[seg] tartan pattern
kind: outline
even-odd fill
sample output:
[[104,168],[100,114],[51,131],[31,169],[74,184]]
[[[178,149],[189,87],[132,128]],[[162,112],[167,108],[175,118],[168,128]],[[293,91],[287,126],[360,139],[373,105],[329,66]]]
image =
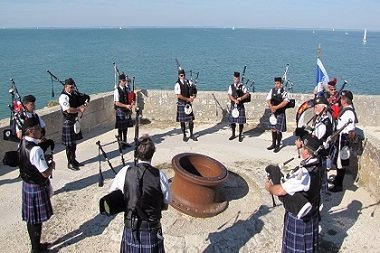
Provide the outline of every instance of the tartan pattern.
[[162,238],[158,238],[157,234],[159,233],[161,237],[162,237],[162,233],[161,228],[148,231],[138,231],[133,234],[131,229],[125,227],[124,230],[122,239],[121,244],[120,253],[165,253],[164,244],[163,238]]
[[246,122],[246,117],[244,104],[240,104],[242,105],[238,105],[237,108],[239,112],[239,117],[237,118],[233,118],[231,114],[232,112],[233,106],[231,106],[230,111],[228,116],[228,120],[230,124],[234,123],[241,124],[245,124]]
[[72,146],[76,144],[76,135],[74,131],[74,127],[75,121],[72,121],[65,119],[63,124],[62,133],[62,144],[66,146]]
[[195,119],[194,114],[193,112],[189,114],[190,115],[185,114],[185,103],[177,102],[177,111],[176,122],[190,122],[194,120]]
[[285,132],[287,131],[286,120],[286,114],[284,113],[278,113],[280,114],[275,114],[277,120],[277,124],[275,125],[273,125],[269,123],[270,128],[273,129],[274,129],[280,132]]
[[295,216],[288,212],[285,213],[284,218],[284,226],[282,246],[282,253],[298,252],[302,252],[309,253],[318,252],[318,235],[319,215],[317,211],[314,211],[313,214],[309,215],[302,219],[299,219]]
[[53,215],[53,211],[49,195],[49,189],[48,185],[42,186],[35,184],[31,184],[24,181],[22,183],[22,219],[28,223],[33,224],[38,224],[42,223],[47,220]]
[[132,120],[131,115],[132,114],[128,113],[120,108],[117,108],[116,111],[116,116],[115,129],[119,129],[122,130],[127,129],[131,124],[132,126]]

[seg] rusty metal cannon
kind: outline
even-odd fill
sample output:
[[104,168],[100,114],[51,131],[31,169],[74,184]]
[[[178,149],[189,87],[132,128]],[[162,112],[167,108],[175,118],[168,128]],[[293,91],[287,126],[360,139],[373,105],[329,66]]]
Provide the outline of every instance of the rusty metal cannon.
[[221,186],[228,177],[228,172],[224,165],[212,158],[204,155],[193,153],[182,153],[173,157],[172,162],[172,167],[175,171],[175,175],[171,180],[171,190],[173,199],[171,205],[179,211],[194,217],[212,217],[224,211],[228,205],[228,201],[224,201],[223,194],[220,190]]

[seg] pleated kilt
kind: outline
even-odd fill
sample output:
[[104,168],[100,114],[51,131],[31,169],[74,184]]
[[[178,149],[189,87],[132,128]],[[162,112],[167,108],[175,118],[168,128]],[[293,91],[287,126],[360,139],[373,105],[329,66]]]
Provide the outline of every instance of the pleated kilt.
[[284,113],[278,113],[280,114],[275,114],[277,121],[276,125],[273,125],[269,123],[269,127],[272,129],[274,129],[280,132],[285,132],[287,131],[286,120],[286,114]]
[[314,210],[312,214],[308,215],[304,218],[300,219],[288,212],[285,213],[284,220],[284,226],[282,246],[282,253],[299,252],[313,253],[318,252],[318,232],[319,216],[317,211]]
[[120,252],[123,253],[165,253],[164,247],[164,243],[162,235],[162,231],[161,228],[156,229],[148,231],[138,231],[133,234],[131,229],[125,227],[124,230],[122,239],[121,244]]
[[185,105],[187,104],[183,103],[177,102],[177,111],[176,122],[189,122],[194,120],[195,119],[194,114],[192,111],[190,114],[186,114],[185,111]]
[[79,134],[75,134],[74,129],[74,127],[75,121],[72,121],[65,119],[64,120],[62,131],[62,144],[66,146],[71,146],[76,144],[76,140],[79,140],[83,138],[81,131]]
[[33,224],[38,224],[46,221],[53,215],[53,211],[49,195],[49,185],[42,186],[35,184],[28,183],[22,180],[22,219],[28,223]]
[[117,108],[116,111],[116,116],[115,129],[119,129],[122,130],[127,129],[127,128],[132,126],[132,120],[130,112],[127,112],[121,109],[122,108]]
[[232,114],[233,105],[231,108],[228,116],[228,120],[230,124],[234,123],[239,124],[245,124],[246,122],[246,117],[244,104],[240,105],[242,106],[237,106],[237,108],[239,112],[239,117],[236,118],[232,117],[231,112]]

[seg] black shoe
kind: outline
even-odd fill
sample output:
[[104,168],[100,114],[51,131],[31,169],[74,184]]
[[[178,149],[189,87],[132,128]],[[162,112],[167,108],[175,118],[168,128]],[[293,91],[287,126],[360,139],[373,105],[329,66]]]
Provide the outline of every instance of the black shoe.
[[194,135],[190,136],[190,138],[194,141],[198,141],[197,136],[196,138]]
[[267,147],[267,150],[272,150],[276,147],[273,143],[271,146]]
[[76,167],[80,167],[84,166],[84,163],[81,163],[76,160],[76,159],[73,161],[73,165],[78,166]]
[[183,136],[183,141],[186,142],[188,141],[188,138],[185,136]]
[[342,186],[334,185],[334,186],[329,188],[329,191],[332,192],[342,192],[343,191],[343,187]]
[[280,146],[279,145],[275,147],[273,151],[274,153],[278,153],[280,150]]
[[81,169],[77,166],[73,164],[69,163],[67,167],[67,168],[71,170],[76,171],[80,170]]
[[239,136],[239,142],[242,142],[243,141],[243,137],[241,136]]
[[236,138],[236,136],[235,135],[231,135],[231,137],[229,137],[229,140],[232,140]]
[[40,244],[40,248],[42,251],[46,250],[44,251],[48,251],[48,249],[51,245],[52,247],[52,243],[44,242],[46,243],[42,243]]

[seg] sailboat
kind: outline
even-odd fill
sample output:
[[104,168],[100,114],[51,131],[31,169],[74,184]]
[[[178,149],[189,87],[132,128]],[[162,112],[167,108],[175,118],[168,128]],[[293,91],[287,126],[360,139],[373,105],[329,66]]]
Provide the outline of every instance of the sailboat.
[[363,44],[366,44],[367,42],[367,29],[364,30],[363,40]]

